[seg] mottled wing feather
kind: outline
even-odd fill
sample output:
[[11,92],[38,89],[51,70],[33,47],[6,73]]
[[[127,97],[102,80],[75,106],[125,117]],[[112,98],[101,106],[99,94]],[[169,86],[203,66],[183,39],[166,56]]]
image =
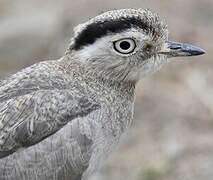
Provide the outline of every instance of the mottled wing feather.
[[44,61],[37,64],[35,64],[24,69],[18,72],[17,73],[5,78],[0,81],[0,102],[2,102],[10,99],[16,97],[31,93],[35,91],[42,90],[64,89],[68,89],[69,87],[70,81],[72,81],[72,78],[68,75],[63,73],[56,68],[58,64],[57,60],[53,61]]
[[0,158],[4,157],[16,151],[20,148],[30,146],[39,142],[57,131],[70,121],[75,118],[85,116],[92,111],[96,110],[99,106],[92,98],[88,98],[77,90],[59,90],[41,90],[35,91],[25,95],[15,97],[2,102],[0,102]]
[[68,75],[58,70],[58,61],[46,61],[33,65],[11,76],[4,79],[0,82],[0,158],[4,157],[16,151],[21,148],[30,146],[39,142],[57,131],[70,121],[80,116],[82,117],[97,109],[99,106],[87,91],[86,94],[83,89],[72,83],[72,78]]
[[52,61],[36,64],[21,71],[5,79],[0,82],[0,158],[4,157],[16,151],[20,148],[30,146],[39,142],[57,131],[70,121],[80,116],[83,117],[100,107],[87,91],[86,94],[83,89],[75,87],[69,85],[72,80],[70,77],[54,69],[57,65]]

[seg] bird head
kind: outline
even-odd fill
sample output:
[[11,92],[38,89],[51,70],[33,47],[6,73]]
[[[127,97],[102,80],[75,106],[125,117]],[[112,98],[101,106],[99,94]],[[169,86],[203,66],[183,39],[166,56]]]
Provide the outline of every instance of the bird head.
[[85,23],[78,25],[74,30],[75,34],[68,49],[67,53],[72,55],[92,71],[102,78],[111,79],[118,81],[129,81],[136,82],[143,77],[156,71],[166,63],[170,58],[180,56],[189,56],[200,55],[204,53],[203,49],[184,43],[180,43],[168,41],[168,32],[167,25],[160,19],[158,15],[149,10],[137,9],[122,9],[120,10],[114,10],[106,12],[93,18]]

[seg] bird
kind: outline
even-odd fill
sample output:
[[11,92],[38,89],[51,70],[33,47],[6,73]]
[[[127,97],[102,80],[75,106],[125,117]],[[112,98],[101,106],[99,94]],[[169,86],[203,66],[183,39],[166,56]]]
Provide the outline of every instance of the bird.
[[34,64],[0,80],[0,180],[87,180],[97,171],[117,145],[122,135],[132,125],[135,95],[135,88],[139,80],[157,71],[174,57],[183,57],[201,55],[205,53],[203,49],[187,43],[180,43],[168,40],[168,28],[166,22],[160,18],[158,14],[148,9],[117,9],[104,12],[75,27],[73,36],[63,56],[56,60],[47,60]]

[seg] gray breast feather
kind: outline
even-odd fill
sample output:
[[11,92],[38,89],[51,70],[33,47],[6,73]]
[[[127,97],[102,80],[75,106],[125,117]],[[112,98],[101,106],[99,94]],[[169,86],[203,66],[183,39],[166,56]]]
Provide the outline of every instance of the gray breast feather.
[[22,147],[27,147],[39,142],[54,133],[60,129],[66,124],[73,119],[78,117],[82,117],[99,108],[99,106],[93,99],[89,98],[82,94],[77,91],[63,90],[40,90],[21,96],[16,97],[0,103],[0,159],[14,152],[18,149]]

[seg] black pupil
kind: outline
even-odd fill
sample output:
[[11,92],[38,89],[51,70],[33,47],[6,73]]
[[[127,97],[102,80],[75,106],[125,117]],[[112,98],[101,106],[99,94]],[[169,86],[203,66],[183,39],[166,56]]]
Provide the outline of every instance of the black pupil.
[[128,50],[130,47],[131,46],[129,42],[125,41],[122,41],[120,44],[120,48],[124,50]]

